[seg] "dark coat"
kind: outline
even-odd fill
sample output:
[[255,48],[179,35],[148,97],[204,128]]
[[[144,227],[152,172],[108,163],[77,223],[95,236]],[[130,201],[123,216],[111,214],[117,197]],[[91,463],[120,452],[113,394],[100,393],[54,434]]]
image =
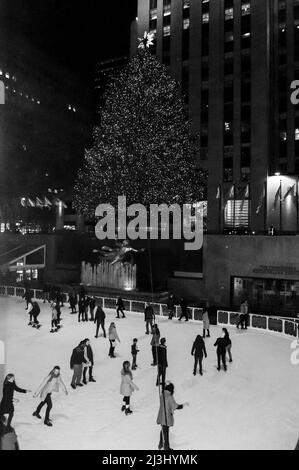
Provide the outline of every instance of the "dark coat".
[[32,310],[30,312],[31,316],[32,314],[35,319],[40,313],[40,308],[37,302],[35,300],[32,304],[33,306]]
[[167,347],[164,345],[162,345],[160,344],[157,349],[157,362],[159,367],[168,367],[167,358]]
[[90,344],[86,347],[87,349],[86,348],[87,354],[87,356],[92,366],[94,365],[94,360],[93,351]]
[[230,346],[232,343],[231,339],[230,339],[229,335],[227,335],[222,339],[224,339],[225,345],[225,347]]
[[175,300],[174,295],[173,297],[169,297],[167,301],[167,305],[168,309],[173,309],[175,306]]
[[124,310],[125,308],[122,298],[119,297],[117,300],[117,301],[116,305],[119,309]]
[[99,324],[104,323],[105,319],[106,316],[104,311],[103,311],[102,307],[98,306],[95,313],[94,323],[98,323]]
[[131,347],[131,354],[133,355],[137,355],[138,351],[138,350],[137,346],[134,342]]
[[96,302],[95,298],[90,298],[89,303],[90,308],[93,309],[95,308]]
[[217,353],[222,354],[226,353],[226,343],[225,338],[220,337],[220,338],[217,339],[214,345],[215,346],[217,346]]
[[206,358],[207,356],[206,349],[204,340],[202,339],[204,338],[198,338],[200,339],[196,339],[193,345],[191,352],[191,354],[197,357],[203,357],[203,354]]
[[0,415],[10,413],[14,411],[13,400],[14,393],[15,391],[21,393],[26,393],[28,392],[24,389],[18,387],[15,382],[6,382],[3,387],[3,396],[0,405]]
[[183,314],[187,314],[187,303],[185,298],[183,298],[180,300],[180,304],[181,310]]
[[70,368],[72,369],[74,365],[80,365],[87,362],[84,356],[84,349],[78,346],[73,350],[72,355],[70,361]]
[[145,309],[144,315],[144,319],[145,321],[152,320],[156,317],[155,316],[154,311],[152,306],[147,306]]

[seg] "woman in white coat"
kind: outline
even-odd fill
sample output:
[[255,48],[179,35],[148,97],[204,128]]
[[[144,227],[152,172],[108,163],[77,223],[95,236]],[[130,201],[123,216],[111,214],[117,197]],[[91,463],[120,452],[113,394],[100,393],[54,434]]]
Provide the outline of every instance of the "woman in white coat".
[[108,338],[110,342],[110,347],[108,355],[112,358],[115,358],[114,352],[115,350],[115,345],[116,339],[120,344],[120,340],[119,337],[117,333],[116,327],[114,322],[112,322],[109,327],[108,336]]
[[130,398],[132,394],[135,390],[140,390],[137,386],[133,381],[133,376],[130,367],[130,362],[126,360],[123,364],[123,367],[121,371],[121,381],[120,392],[123,397],[123,398],[124,406],[123,404],[121,411],[125,411],[125,415],[132,414],[132,412],[130,408]]

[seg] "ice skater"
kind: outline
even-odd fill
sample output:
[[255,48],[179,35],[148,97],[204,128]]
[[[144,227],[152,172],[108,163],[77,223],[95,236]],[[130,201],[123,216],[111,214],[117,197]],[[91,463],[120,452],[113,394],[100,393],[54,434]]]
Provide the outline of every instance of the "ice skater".
[[7,414],[8,416],[7,423],[7,427],[10,428],[11,424],[14,414],[14,407],[13,402],[19,400],[14,399],[14,392],[26,394],[31,392],[31,390],[21,388],[16,385],[15,378],[14,374],[9,373],[5,378],[3,385],[3,394],[2,399],[0,405],[0,417]]
[[158,365],[157,364],[157,349],[159,345],[160,339],[160,332],[157,324],[154,324],[152,328],[152,337],[151,341],[152,353],[153,361],[151,365],[154,366]]
[[226,351],[228,354],[229,358],[229,362],[232,362],[232,353],[231,355],[232,342],[229,335],[228,330],[225,328],[222,329],[222,330],[224,334],[224,338],[225,342]]
[[200,335],[198,335],[195,340],[191,351],[191,355],[194,356],[194,366],[193,375],[195,376],[197,372],[197,365],[199,365],[199,372],[201,376],[203,375],[202,368],[202,363],[203,357],[204,355],[206,359],[207,358],[207,354],[204,340],[203,339]]
[[241,325],[241,329],[247,329],[248,319],[249,315],[248,314],[249,309],[247,300],[246,302],[245,300],[241,305],[240,308],[239,320],[237,324],[237,326],[238,330]]
[[78,313],[76,311],[77,299],[77,295],[75,293],[71,292],[69,294],[69,303],[71,311],[72,314]]
[[90,317],[90,321],[94,321],[94,312],[96,304],[96,300],[94,296],[91,296],[89,300],[89,305]]
[[78,322],[86,320],[85,319],[85,297],[80,297],[78,303]]
[[114,322],[112,322],[109,327],[108,336],[109,341],[110,343],[110,347],[108,355],[109,357],[114,358],[116,357],[114,353],[115,350],[116,340],[120,343],[120,340],[117,332],[116,327]]
[[157,349],[157,367],[158,365],[157,375],[156,386],[160,386],[161,382],[162,384],[163,389],[165,385],[166,371],[166,370],[168,366],[167,357],[167,353],[166,338],[161,338],[160,343]]
[[94,322],[96,325],[96,333],[95,338],[98,338],[99,328],[101,327],[103,332],[104,338],[106,338],[105,323],[105,318],[106,316],[104,311],[100,305],[98,305],[96,311],[95,315]]
[[81,383],[83,368],[83,363],[84,365],[87,361],[84,356],[84,350],[85,346],[84,342],[80,342],[80,344],[73,350],[70,361],[70,367],[72,371],[73,369],[73,375],[71,383],[71,387],[75,390],[78,386],[82,387],[84,385]]
[[137,342],[138,342],[137,338],[134,338],[133,340],[133,344],[131,345],[132,363],[132,370],[136,370],[137,366],[137,355],[139,351],[139,349],[137,347]]
[[31,312],[30,312],[33,319],[32,326],[38,329],[40,326],[40,324],[38,320],[38,317],[40,313],[40,308],[37,302],[35,301],[32,302],[32,307]]
[[124,303],[121,297],[118,297],[116,304],[116,311],[117,315],[116,318],[120,318],[120,311],[122,314],[122,318],[125,318],[125,314],[124,312],[125,308]]
[[53,406],[52,401],[52,392],[59,392],[61,388],[67,396],[68,394],[67,389],[61,377],[60,367],[56,365],[44,380],[37,390],[34,395],[35,399],[38,395],[41,398],[41,402],[33,413],[33,416],[37,417],[38,419],[42,419],[40,415],[42,409],[46,404],[46,411],[44,420],[44,424],[50,427],[53,426],[52,421],[50,418],[50,412]]
[[126,360],[123,364],[123,367],[121,371],[121,380],[120,393],[123,397],[123,400],[124,404],[121,409],[123,412],[124,410],[126,415],[132,414],[132,410],[130,408],[130,399],[132,395],[132,394],[135,390],[138,391],[139,389],[135,383],[133,381],[133,375],[130,369],[130,362]]
[[28,310],[29,304],[32,302],[33,294],[32,290],[28,289],[30,288],[26,288],[25,292],[22,298],[25,299],[26,303],[26,307],[25,310]]
[[51,328],[50,333],[53,333],[58,331],[58,316],[57,309],[56,309],[54,304],[51,304],[51,308],[52,312],[51,317]]
[[146,324],[146,333],[148,336],[149,332],[149,326],[152,334],[152,330],[155,319],[155,316],[153,308],[149,303],[146,303],[144,314],[144,320]]
[[217,347],[217,359],[218,365],[217,370],[220,371],[221,369],[221,362],[222,362],[224,370],[225,371],[227,371],[226,360],[226,342],[224,333],[223,332],[223,336],[218,338],[215,343],[214,346]]
[[184,406],[189,406],[188,402],[181,404],[177,404],[174,398],[174,386],[172,383],[168,382],[165,387],[162,391],[160,395],[160,405],[157,420],[157,424],[161,426],[160,439],[158,447],[159,449],[170,450],[169,433],[169,428],[174,426],[174,411],[177,410],[183,409]]
[[203,325],[203,338],[205,338],[206,332],[207,330],[207,336],[209,339],[210,335],[210,323],[208,311],[208,304],[207,306],[204,310],[202,317]]
[[87,385],[87,381],[86,377],[87,369],[89,373],[89,382],[96,382],[96,381],[93,376],[92,372],[93,372],[94,361],[94,357],[92,348],[90,344],[90,340],[88,338],[84,340],[85,348],[84,352],[85,358],[87,361],[83,366],[83,382],[86,386]]
[[185,318],[185,321],[189,321],[188,312],[188,308],[186,300],[183,296],[180,300],[181,315],[180,316],[179,321],[180,321],[183,319],[181,318]]
[[175,311],[175,298],[173,293],[170,293],[167,302],[168,314],[168,318],[170,321],[174,317]]

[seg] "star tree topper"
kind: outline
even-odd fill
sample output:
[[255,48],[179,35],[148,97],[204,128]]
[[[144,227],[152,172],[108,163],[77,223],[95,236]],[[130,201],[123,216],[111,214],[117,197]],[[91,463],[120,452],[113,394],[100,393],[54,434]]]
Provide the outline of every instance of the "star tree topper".
[[138,39],[139,43],[138,48],[141,49],[145,49],[151,47],[154,43],[154,37],[155,37],[154,33],[148,33],[146,30],[143,37]]

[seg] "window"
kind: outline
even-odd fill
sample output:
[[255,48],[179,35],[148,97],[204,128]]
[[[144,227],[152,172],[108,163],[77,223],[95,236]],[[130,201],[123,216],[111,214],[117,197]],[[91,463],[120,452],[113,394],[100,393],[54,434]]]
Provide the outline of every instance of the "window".
[[228,20],[230,20],[234,18],[234,12],[233,8],[229,8],[225,10],[225,18],[226,22]]
[[163,0],[163,13],[166,17],[166,15],[170,15],[171,11],[171,0]]
[[248,228],[249,224],[249,200],[248,199],[244,200],[228,200],[225,209],[225,228]]
[[251,3],[247,2],[243,4],[242,5],[241,9],[242,13],[242,16],[249,15],[251,13],[251,9],[250,4]]
[[202,23],[207,24],[205,23],[209,23],[209,13],[203,13],[202,18]]

